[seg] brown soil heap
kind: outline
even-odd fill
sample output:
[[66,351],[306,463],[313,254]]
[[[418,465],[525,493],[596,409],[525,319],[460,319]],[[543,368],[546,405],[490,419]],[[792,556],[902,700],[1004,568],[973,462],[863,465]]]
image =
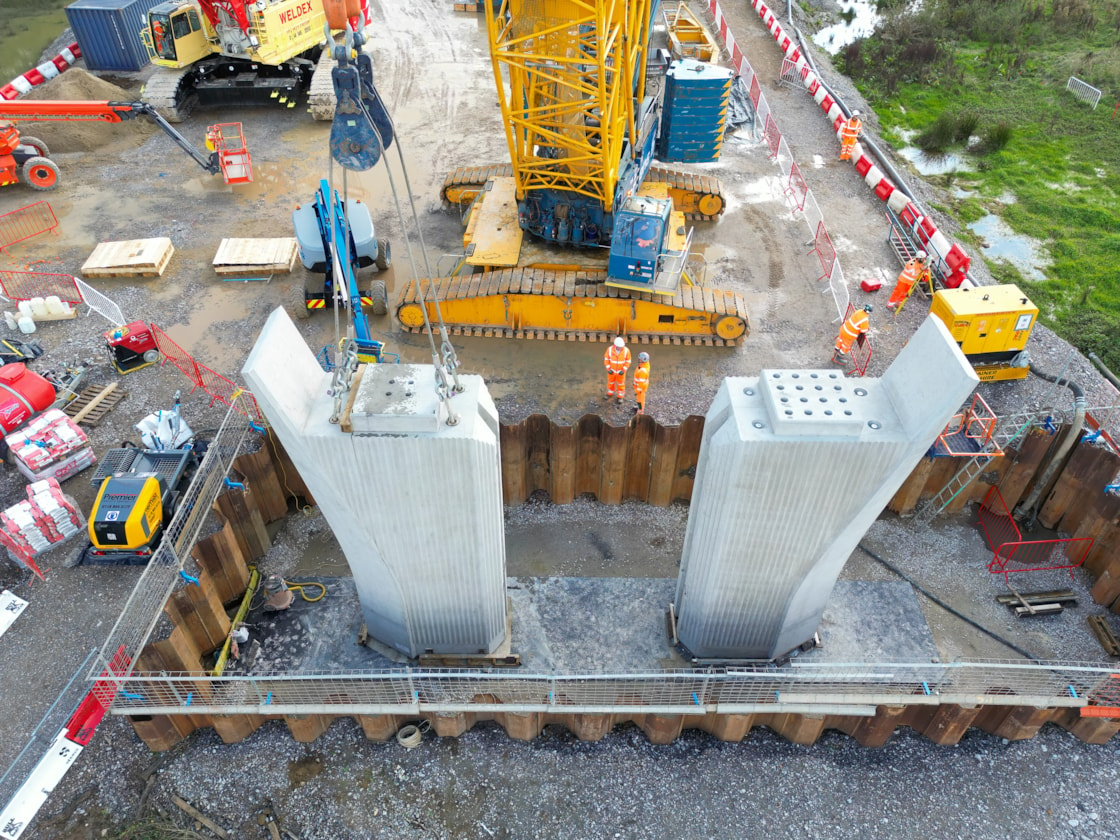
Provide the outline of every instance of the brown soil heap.
[[[53,153],[86,152],[112,145],[128,148],[140,145],[157,129],[145,116],[122,124],[101,122],[92,120],[70,121],[19,122],[20,132],[43,140]],[[136,98],[127,90],[95,76],[75,66],[32,90],[23,98],[31,100],[130,101]]]

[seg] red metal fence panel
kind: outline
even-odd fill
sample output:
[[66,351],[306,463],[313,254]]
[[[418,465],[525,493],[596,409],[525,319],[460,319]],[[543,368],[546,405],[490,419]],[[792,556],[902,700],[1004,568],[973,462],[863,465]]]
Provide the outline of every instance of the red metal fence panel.
[[770,150],[769,158],[773,159],[777,158],[782,135],[771,115],[767,114],[764,126],[763,136]]
[[1071,570],[1083,564],[1093,544],[1093,539],[1088,537],[1030,541],[1024,541],[997,487],[992,487],[988,492],[980,509],[980,522],[993,556],[988,565],[988,570],[994,574],[1004,574],[1006,580],[1011,573],[1032,571]]
[[192,383],[192,392],[202,385],[201,376],[194,359],[173,341],[156,324],[151,324],[151,330],[159,349],[165,360],[169,361],[183,373]]
[[254,422],[265,423],[264,417],[253,395],[228,378],[199,363],[171,339],[162,330],[152,323],[151,330],[162,355],[192,381],[192,392],[199,387],[212,397],[211,406],[215,400],[230,406],[237,398],[236,409]]
[[810,253],[817,253],[823,273],[817,278],[817,282],[830,278],[836,261],[837,253],[825,228],[823,221],[818,224]]
[[756,110],[761,96],[761,89],[756,75],[754,75],[751,80],[750,89],[750,99]]
[[805,181],[796,162],[792,162],[789,179],[784,193],[791,196],[795,205],[795,212],[802,211],[809,191]]
[[16,301],[40,297],[56,296],[62,301],[75,305],[83,303],[83,298],[77,286],[76,278],[72,275],[35,272],[0,270],[0,288],[8,299]]
[[15,244],[43,233],[57,229],[58,223],[52,208],[46,201],[40,201],[0,216],[0,253]]

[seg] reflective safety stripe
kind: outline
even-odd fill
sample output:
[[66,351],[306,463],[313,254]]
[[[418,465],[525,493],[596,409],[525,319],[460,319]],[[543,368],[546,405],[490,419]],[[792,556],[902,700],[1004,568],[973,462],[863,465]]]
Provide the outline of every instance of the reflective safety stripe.
[[316,300],[307,300],[307,308],[312,309],[325,308],[325,300],[321,299]]

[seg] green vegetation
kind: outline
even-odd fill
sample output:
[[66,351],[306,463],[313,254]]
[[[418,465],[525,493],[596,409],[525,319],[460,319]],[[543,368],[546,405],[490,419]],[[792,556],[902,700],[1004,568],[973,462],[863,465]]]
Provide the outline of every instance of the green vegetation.
[[[997,280],[1019,284],[1041,308],[1042,320],[1085,352],[1094,351],[1115,370],[1120,370],[1120,120],[1113,118],[1113,106],[1120,97],[1120,6],[1112,0],[927,0],[917,12],[901,0],[879,0],[884,22],[874,37],[851,44],[840,56],[841,65],[875,109],[889,138],[901,143],[904,134],[928,154],[959,152],[969,157],[975,170],[946,176],[946,183],[964,187],[974,195],[955,200],[950,211],[963,225],[995,212],[1017,232],[1044,242],[1052,259],[1045,281],[1028,281],[1004,261],[991,266]],[[1105,92],[1097,109],[1080,102],[1064,88],[1072,75]],[[968,248],[976,259],[981,251],[974,240]]]

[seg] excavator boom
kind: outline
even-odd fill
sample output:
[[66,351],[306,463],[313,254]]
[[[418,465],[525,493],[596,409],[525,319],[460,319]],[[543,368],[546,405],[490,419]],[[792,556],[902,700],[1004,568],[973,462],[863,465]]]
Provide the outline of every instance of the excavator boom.
[[208,153],[204,153],[193,145],[152,106],[145,102],[62,100],[17,100],[8,101],[0,100],[0,118],[14,122],[23,121],[91,121],[117,123],[143,116],[148,118],[162,130],[205,171],[211,174],[223,174],[227,183],[242,183],[251,181],[251,165],[239,123],[218,124],[207,129]]

